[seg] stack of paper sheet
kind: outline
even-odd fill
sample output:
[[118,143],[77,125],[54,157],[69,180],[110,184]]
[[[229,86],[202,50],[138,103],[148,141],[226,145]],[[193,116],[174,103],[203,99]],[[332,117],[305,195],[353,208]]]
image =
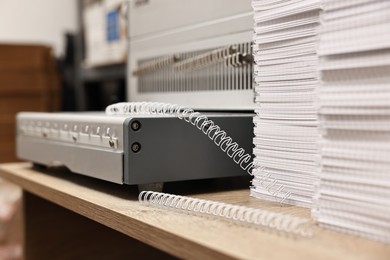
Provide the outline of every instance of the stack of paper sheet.
[[320,103],[320,126],[323,137],[321,146],[322,164],[319,185],[317,190],[313,212],[320,225],[390,243],[390,1],[386,0],[325,0],[320,46],[320,64],[322,83],[319,93]]
[[270,0],[253,0],[252,4],[254,11],[255,24],[254,29],[255,88],[256,116],[254,120],[255,126],[255,168],[251,195],[255,197],[269,199],[307,207],[311,206],[314,193],[314,185],[318,177],[319,152],[317,143],[318,137],[318,122],[317,115],[316,90],[319,83],[318,76],[318,33],[320,18],[320,0],[294,0],[290,1]]

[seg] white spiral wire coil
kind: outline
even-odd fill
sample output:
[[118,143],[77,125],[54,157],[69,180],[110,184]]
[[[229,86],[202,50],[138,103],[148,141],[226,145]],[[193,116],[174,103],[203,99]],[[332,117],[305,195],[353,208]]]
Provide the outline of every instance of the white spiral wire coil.
[[227,133],[206,116],[194,111],[193,109],[173,104],[166,103],[144,102],[124,102],[110,105],[106,107],[106,114],[111,115],[145,115],[174,116],[184,121],[193,125],[203,132],[207,136],[224,152],[237,164],[250,175],[252,176],[252,170],[254,166],[251,155],[249,154],[235,142],[233,140]]
[[296,236],[311,237],[312,233],[310,222],[308,219],[298,217],[286,214],[273,212],[259,209],[213,201],[157,192],[149,191],[142,191],[138,198],[141,203],[152,206],[165,209],[173,209],[180,212],[196,215],[207,215],[233,221],[237,223],[273,230]]

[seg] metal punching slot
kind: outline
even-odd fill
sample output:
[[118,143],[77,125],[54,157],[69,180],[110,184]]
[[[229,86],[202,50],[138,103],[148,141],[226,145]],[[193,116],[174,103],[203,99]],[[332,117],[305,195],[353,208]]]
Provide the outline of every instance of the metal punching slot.
[[168,56],[158,57],[151,59],[140,60],[138,68],[132,73],[137,76],[138,90],[139,93],[185,92],[208,91],[248,90],[252,88],[252,75],[253,69],[252,44],[249,42],[210,49],[179,53]]
[[61,123],[46,121],[46,122],[38,120],[31,120],[27,121],[22,121],[20,124],[19,131],[21,135],[37,138],[42,138],[50,140],[75,144],[98,146],[106,148],[118,148],[118,138],[117,131],[114,126],[104,125],[99,126],[81,123],[67,123],[63,122]]

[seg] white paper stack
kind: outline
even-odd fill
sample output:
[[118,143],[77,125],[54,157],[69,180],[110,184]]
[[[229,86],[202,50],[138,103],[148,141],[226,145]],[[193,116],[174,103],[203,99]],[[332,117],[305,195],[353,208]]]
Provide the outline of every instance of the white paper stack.
[[323,24],[319,51],[322,82],[319,93],[320,103],[320,126],[323,137],[321,145],[322,163],[320,179],[316,195],[313,213],[320,225],[390,243],[390,0],[324,0]]
[[318,133],[318,123],[316,95],[316,89],[319,84],[318,75],[318,33],[320,21],[320,0],[293,0],[289,1],[271,0],[253,0],[252,4],[254,11],[255,24],[254,29],[255,88],[256,116],[254,120],[255,126],[255,167],[251,195],[260,198],[274,200],[307,207],[311,206],[314,193],[314,185],[318,177],[319,166]]

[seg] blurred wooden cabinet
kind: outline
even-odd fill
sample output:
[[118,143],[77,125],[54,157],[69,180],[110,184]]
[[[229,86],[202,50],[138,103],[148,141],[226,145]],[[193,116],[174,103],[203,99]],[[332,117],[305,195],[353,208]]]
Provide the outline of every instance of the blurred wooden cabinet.
[[15,153],[15,117],[17,112],[22,111],[58,111],[60,108],[61,93],[59,75],[56,64],[50,47],[37,45],[24,45],[0,44],[0,162],[8,162],[17,160]]

